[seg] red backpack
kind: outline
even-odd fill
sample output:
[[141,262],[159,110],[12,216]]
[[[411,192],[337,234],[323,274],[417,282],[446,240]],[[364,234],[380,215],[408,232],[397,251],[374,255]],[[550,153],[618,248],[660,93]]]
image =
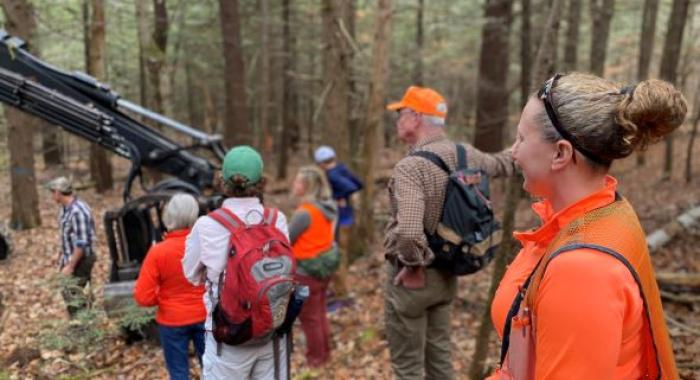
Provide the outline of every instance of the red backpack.
[[217,342],[232,345],[237,345],[252,341],[263,341],[269,339],[285,320],[290,299],[295,287],[293,277],[296,270],[296,265],[287,237],[275,227],[278,210],[265,208],[262,223],[248,225],[228,209],[220,208],[207,215],[228,229],[230,233],[229,254],[225,271],[219,276],[219,300],[213,311],[213,334]]

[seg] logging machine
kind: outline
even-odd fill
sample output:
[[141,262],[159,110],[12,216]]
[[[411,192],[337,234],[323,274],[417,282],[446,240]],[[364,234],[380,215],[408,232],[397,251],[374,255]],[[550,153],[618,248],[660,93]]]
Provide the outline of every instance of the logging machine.
[[[0,29],[0,102],[33,115],[129,160],[131,165],[123,190],[123,206],[106,212],[103,219],[111,263],[109,283],[104,290],[107,298],[110,292],[130,297],[131,288],[149,247],[160,240],[165,229],[160,216],[164,204],[174,192],[187,192],[198,198],[202,212],[216,208],[224,198],[215,188],[215,173],[220,167],[226,152],[220,135],[211,135],[163,116],[124,99],[107,85],[82,72],[66,72],[42,61],[28,52],[26,42]],[[142,173],[144,167],[169,176],[149,189],[144,183]],[[153,124],[169,128],[192,142],[188,145],[180,144],[153,127],[145,124],[146,120]],[[0,232],[0,258],[9,254],[9,239]],[[144,194],[134,198],[131,193],[132,185],[138,179]]]

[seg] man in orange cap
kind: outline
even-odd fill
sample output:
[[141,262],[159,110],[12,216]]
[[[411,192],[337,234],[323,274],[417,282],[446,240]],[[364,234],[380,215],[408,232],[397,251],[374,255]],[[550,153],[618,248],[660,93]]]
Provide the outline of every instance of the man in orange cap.
[[[385,295],[385,313],[387,334],[393,369],[397,379],[454,379],[454,374],[450,352],[450,327],[451,303],[456,294],[457,278],[431,267],[434,255],[429,247],[425,233],[434,233],[442,213],[448,174],[429,160],[418,156],[408,154],[396,164],[389,183],[390,206],[391,216],[384,244],[387,262],[388,279]],[[434,89],[410,86],[401,101],[387,105],[387,109],[398,112],[396,127],[399,140],[411,147],[411,151],[426,151],[436,154],[452,171],[457,165],[456,144],[448,139],[445,133],[445,120],[447,116],[447,105],[445,99]],[[510,152],[506,151],[493,155],[480,152],[470,145],[460,144],[465,148],[468,168],[482,168],[489,176],[512,175],[515,171]]]

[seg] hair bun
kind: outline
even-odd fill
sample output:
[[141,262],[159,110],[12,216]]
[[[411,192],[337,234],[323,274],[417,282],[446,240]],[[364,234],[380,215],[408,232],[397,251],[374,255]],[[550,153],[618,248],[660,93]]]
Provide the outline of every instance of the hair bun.
[[632,153],[635,149],[643,149],[649,144],[657,141],[672,132],[682,124],[687,114],[687,103],[682,93],[671,84],[662,80],[651,79],[640,82],[632,93],[623,94],[625,97],[619,105],[616,120],[621,129],[622,145],[627,148],[625,156]]

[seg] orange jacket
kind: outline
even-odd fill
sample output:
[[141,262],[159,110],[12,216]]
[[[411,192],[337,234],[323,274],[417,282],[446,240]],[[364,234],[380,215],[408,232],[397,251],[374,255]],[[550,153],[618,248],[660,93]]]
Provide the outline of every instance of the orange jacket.
[[[535,316],[535,379],[621,379],[658,378],[659,363],[663,379],[674,379],[678,377],[658,292],[642,229],[634,212],[626,201],[615,202],[616,180],[607,176],[605,188],[554,214],[548,202],[536,203],[533,208],[543,220],[543,226],[531,232],[516,233],[515,237],[523,243],[523,248],[508,269],[497,291],[492,307],[492,318],[499,333],[502,337],[506,315],[518,288],[532,272],[540,258],[545,257],[539,268],[547,268],[542,276],[541,269],[535,274],[526,299]],[[597,244],[618,252],[631,264],[638,276],[645,299],[640,294],[640,288],[629,269],[619,260],[605,253],[590,249],[579,249],[565,253],[548,262],[546,255],[563,246],[572,243]],[[651,318],[646,318],[645,301]]]
[[326,218],[321,210],[311,203],[302,203],[298,209],[306,211],[310,214],[311,221],[309,227],[297,238],[292,247],[293,253],[296,260],[306,260],[315,258],[320,254],[327,251],[333,246],[334,238],[334,223]]
[[137,303],[142,306],[158,306],[156,321],[160,324],[168,326],[182,326],[205,321],[206,313],[203,301],[204,286],[193,286],[184,276],[181,261],[184,255],[186,238],[189,233],[189,229],[183,229],[167,233],[163,241],[151,247],[142,265],[134,290],[134,297]]

